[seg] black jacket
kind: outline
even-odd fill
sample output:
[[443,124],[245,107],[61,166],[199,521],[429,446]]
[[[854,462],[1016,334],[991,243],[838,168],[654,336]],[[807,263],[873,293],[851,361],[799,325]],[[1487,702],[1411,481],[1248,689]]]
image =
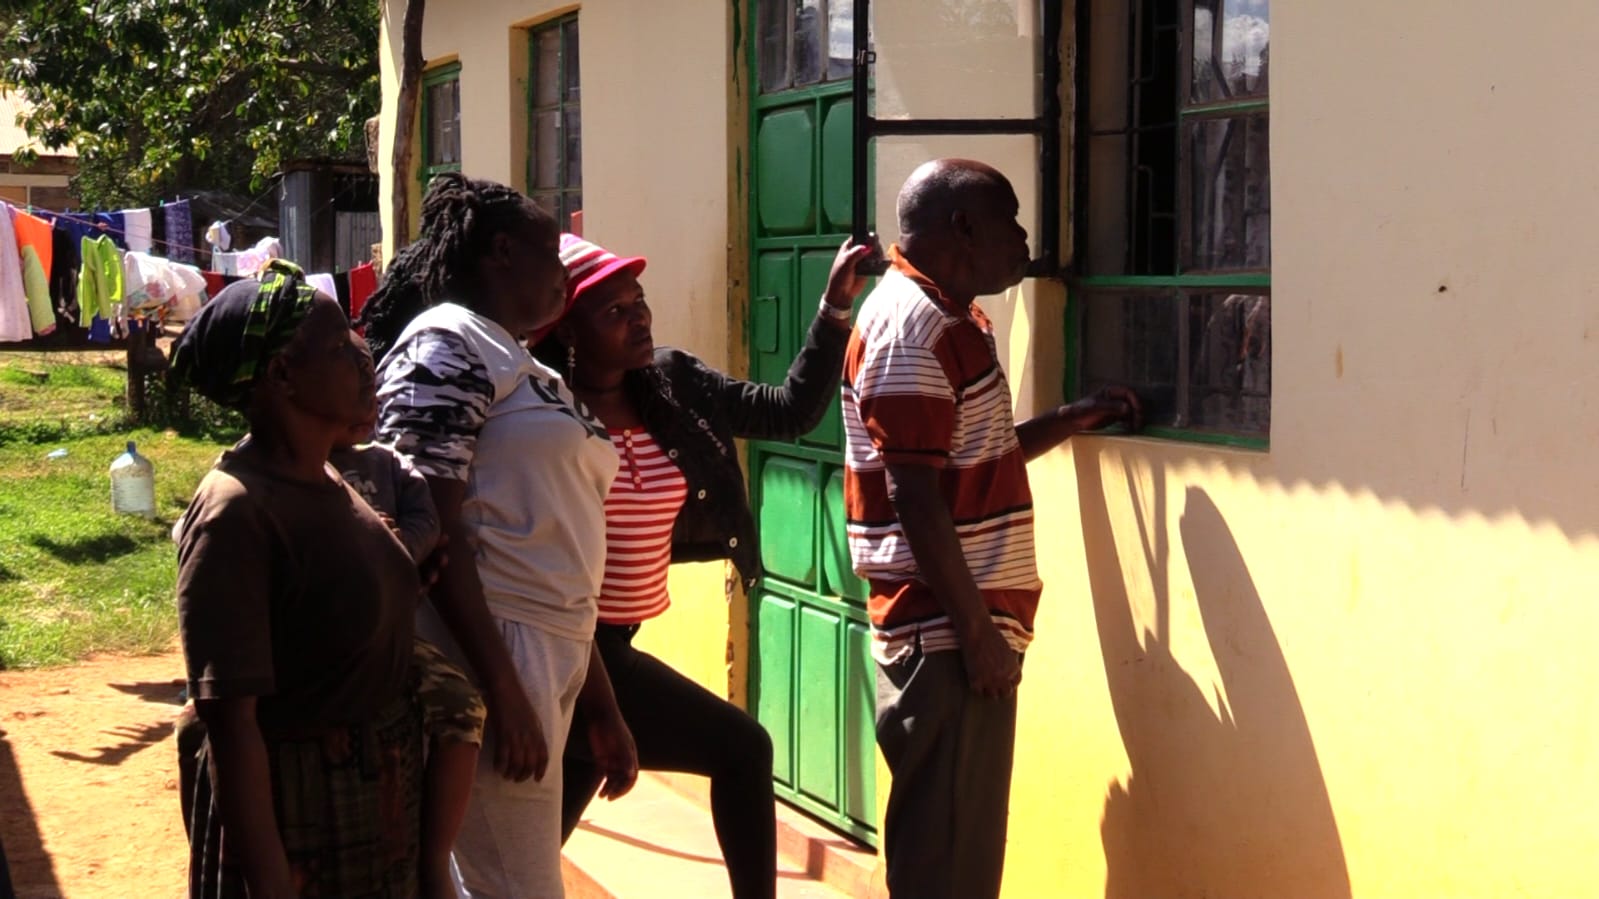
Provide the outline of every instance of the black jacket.
[[673,528],[672,551],[673,562],[731,559],[748,589],[762,574],[754,521],[733,439],[792,440],[812,430],[837,398],[848,331],[818,315],[810,328],[805,345],[792,364],[781,387],[739,380],[713,369],[689,353],[669,348],[657,349],[653,366],[627,373],[624,385],[647,430],[683,473],[689,494]]

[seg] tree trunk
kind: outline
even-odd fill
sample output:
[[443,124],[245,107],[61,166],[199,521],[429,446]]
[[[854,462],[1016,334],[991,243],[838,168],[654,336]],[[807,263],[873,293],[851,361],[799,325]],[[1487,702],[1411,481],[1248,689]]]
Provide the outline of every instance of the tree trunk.
[[411,162],[424,61],[421,50],[425,0],[407,0],[401,35],[401,66],[392,157],[392,180],[391,184],[392,218],[390,225],[395,251],[410,242],[409,183]]

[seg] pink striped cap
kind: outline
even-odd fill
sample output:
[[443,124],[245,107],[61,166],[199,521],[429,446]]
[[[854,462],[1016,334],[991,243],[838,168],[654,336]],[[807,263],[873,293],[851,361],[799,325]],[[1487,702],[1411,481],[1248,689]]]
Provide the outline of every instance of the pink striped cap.
[[568,309],[585,290],[599,283],[619,271],[628,271],[636,277],[646,268],[647,260],[642,257],[620,257],[598,245],[570,233],[562,233],[560,243],[560,258],[567,271]]
[[636,278],[644,269],[648,261],[643,257],[620,257],[598,245],[571,233],[563,233],[560,238],[559,257],[567,272],[566,301],[560,318],[534,333],[528,343],[535,344],[548,334],[571,309],[583,292],[619,271],[630,271]]

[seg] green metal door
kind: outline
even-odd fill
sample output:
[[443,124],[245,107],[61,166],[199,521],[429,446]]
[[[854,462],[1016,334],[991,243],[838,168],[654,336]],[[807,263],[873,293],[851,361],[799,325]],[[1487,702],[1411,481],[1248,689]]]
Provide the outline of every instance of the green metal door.
[[[844,532],[840,416],[836,402],[818,429],[794,443],[754,442],[750,450],[751,494],[757,513],[766,578],[751,597],[755,652],[751,669],[752,707],[774,739],[777,791],[782,797],[845,832],[875,845],[874,670],[870,659],[864,585],[852,574]],[[750,153],[751,296],[749,345],[752,378],[780,384],[803,340],[823,292],[833,256],[850,231],[852,106],[849,81],[852,4],[847,0],[749,0],[746,17],[752,90]]]

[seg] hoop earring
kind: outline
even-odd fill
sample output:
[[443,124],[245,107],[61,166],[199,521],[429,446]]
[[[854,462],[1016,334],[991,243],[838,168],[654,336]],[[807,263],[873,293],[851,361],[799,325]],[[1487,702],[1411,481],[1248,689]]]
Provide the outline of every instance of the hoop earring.
[[567,352],[567,383],[569,387],[575,385],[575,377],[576,355],[574,347],[568,345]]

